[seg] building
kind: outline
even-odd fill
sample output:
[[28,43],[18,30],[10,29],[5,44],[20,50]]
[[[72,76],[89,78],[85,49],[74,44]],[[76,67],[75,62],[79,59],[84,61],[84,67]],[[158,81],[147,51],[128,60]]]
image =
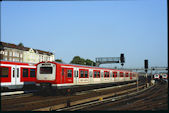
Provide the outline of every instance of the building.
[[50,52],[40,50],[31,48],[25,47],[21,45],[17,45],[9,43],[1,42],[0,43],[0,60],[13,61],[22,62],[33,63],[37,63],[43,61],[54,61],[55,57],[54,59],[54,54]]

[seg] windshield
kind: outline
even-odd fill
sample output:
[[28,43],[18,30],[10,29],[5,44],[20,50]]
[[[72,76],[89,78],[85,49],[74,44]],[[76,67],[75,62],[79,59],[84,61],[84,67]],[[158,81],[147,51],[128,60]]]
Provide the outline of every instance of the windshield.
[[40,67],[40,74],[52,74],[52,67]]

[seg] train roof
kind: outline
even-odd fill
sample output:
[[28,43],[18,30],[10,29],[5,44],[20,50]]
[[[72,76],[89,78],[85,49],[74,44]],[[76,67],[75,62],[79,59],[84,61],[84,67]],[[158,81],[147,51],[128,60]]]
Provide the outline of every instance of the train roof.
[[107,69],[120,71],[131,72],[133,71],[126,70],[122,70],[110,68],[102,67],[91,66],[85,65],[73,64],[69,64],[58,62],[54,62],[48,61],[46,62],[39,62],[37,65],[41,63],[54,63],[67,66],[71,66],[82,67],[90,68],[103,69]]

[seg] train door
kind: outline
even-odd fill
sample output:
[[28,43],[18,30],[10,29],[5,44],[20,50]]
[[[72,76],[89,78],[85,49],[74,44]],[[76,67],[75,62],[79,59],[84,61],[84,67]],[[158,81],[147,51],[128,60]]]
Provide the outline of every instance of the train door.
[[93,82],[93,70],[91,69],[89,69],[89,83],[92,84]]
[[78,84],[79,78],[79,68],[76,68],[76,84]]
[[17,85],[21,85],[20,72],[20,66],[15,66],[15,84]]
[[15,66],[11,66],[11,85],[15,85],[16,84],[15,81],[16,83],[15,76]]
[[62,73],[61,82],[64,83],[73,83],[73,68],[62,68]]
[[99,82],[103,83],[104,81],[104,71],[102,70],[100,71],[101,75],[101,81]]
[[78,74],[78,69],[76,68],[74,68],[74,72],[73,76],[74,74],[73,80],[74,78],[74,84],[76,85],[77,84]]
[[11,84],[14,85],[13,87],[15,87],[16,84],[17,85],[21,85],[22,84],[20,80],[20,67],[18,66],[12,66],[12,72],[11,76],[12,80],[11,78]]

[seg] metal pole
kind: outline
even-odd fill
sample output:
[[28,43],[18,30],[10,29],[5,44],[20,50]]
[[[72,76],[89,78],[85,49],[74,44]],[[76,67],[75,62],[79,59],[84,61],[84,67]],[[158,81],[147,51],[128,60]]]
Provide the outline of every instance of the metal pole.
[[146,73],[146,87],[148,87],[148,83],[147,76],[147,71]]
[[137,91],[139,91],[138,87],[138,83],[139,75],[137,75]]

